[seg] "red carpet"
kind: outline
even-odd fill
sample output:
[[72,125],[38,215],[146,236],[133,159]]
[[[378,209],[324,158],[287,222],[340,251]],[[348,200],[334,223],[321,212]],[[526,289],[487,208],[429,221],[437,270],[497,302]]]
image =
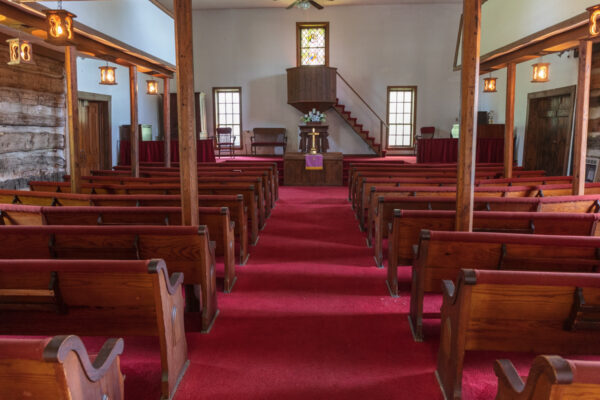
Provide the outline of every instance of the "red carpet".
[[[409,278],[408,268],[401,272],[401,298],[389,298],[385,284],[385,270],[373,268],[372,250],[367,247],[346,198],[347,188],[311,188],[281,187],[279,200],[246,266],[238,268],[239,278],[232,294],[219,294],[221,313],[209,335],[187,333],[191,364],[176,395],[175,400],[222,399],[442,399],[441,393],[434,376],[437,356],[439,321],[427,321],[425,343],[414,343],[407,323]],[[150,339],[127,338],[122,363],[126,376],[126,394],[129,399],[158,399],[160,366],[157,345]],[[464,399],[494,399],[496,380],[492,370],[493,361],[504,354],[480,354],[467,356],[463,389]],[[534,355],[513,355],[509,357],[516,361],[521,373],[525,374]],[[427,301],[426,312],[439,311],[439,302]]]

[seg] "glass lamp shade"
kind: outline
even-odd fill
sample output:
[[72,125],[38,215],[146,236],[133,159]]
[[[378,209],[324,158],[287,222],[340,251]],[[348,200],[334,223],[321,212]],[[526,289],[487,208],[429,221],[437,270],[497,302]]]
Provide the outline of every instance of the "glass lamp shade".
[[492,77],[488,78],[485,78],[484,81],[484,92],[488,93],[497,92],[497,86],[496,84],[497,78],[493,78]]
[[103,85],[115,85],[117,84],[116,79],[116,72],[115,74],[116,67],[104,66],[103,67],[99,67],[101,74],[99,83]]
[[600,36],[600,5],[596,5],[587,9],[589,16],[589,33],[591,37],[595,37]]
[[549,63],[537,63],[532,66],[533,68],[533,77],[532,82],[537,83],[544,82],[548,82],[549,80]]
[[16,38],[7,40],[9,48],[9,60],[8,65],[28,64],[32,62],[32,48],[31,44],[27,41]]
[[309,9],[311,5],[308,1],[302,1],[297,4],[297,8],[305,10]]
[[148,80],[146,81],[147,85],[147,94],[152,95],[157,95],[159,91],[158,84],[158,82],[154,80]]
[[57,10],[45,10],[46,18],[46,27],[47,37],[46,41],[55,45],[70,45],[74,37],[73,30],[73,17],[77,17],[75,15],[66,10],[59,9]]

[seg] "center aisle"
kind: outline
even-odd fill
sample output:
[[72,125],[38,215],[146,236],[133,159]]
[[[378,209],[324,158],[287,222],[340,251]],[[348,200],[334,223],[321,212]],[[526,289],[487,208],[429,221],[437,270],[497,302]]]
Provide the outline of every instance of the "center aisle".
[[440,399],[441,395],[434,377],[437,345],[413,343],[405,314],[408,307],[407,296],[395,299],[388,295],[385,284],[385,271],[374,268],[372,252],[366,245],[347,199],[347,189],[342,187],[326,188],[281,187],[279,200],[246,265],[238,268],[238,281],[231,295],[219,295],[220,314],[212,331],[207,335],[188,333],[190,366],[174,399],[384,399],[401,398]]

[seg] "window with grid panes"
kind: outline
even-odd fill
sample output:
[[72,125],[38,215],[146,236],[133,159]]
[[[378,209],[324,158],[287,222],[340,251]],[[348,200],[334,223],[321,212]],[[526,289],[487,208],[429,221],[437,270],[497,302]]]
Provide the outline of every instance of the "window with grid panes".
[[235,141],[235,146],[241,147],[241,134],[242,130],[241,119],[242,115],[241,98],[241,88],[237,87],[232,88],[213,88],[214,106],[214,113],[215,129],[221,127],[230,127]]
[[414,142],[415,127],[416,105],[417,87],[388,87],[388,110],[387,121],[389,126],[388,143],[388,147],[412,147]]
[[328,23],[297,23],[298,66],[311,66],[328,65]]

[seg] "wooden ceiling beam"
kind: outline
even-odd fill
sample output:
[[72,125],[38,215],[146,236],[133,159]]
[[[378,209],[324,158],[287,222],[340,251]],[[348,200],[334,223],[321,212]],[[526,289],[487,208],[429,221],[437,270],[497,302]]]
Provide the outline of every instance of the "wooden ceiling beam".
[[[107,36],[84,25],[76,22],[74,44],[78,51],[91,56],[113,62],[126,67],[137,66],[140,72],[159,77],[172,77],[175,71],[175,66],[158,59]],[[45,32],[46,27],[44,14],[40,5],[23,6],[6,0],[0,0],[0,14],[18,22],[22,25],[24,30],[42,39],[46,39]],[[57,47],[58,51],[65,51]]]

